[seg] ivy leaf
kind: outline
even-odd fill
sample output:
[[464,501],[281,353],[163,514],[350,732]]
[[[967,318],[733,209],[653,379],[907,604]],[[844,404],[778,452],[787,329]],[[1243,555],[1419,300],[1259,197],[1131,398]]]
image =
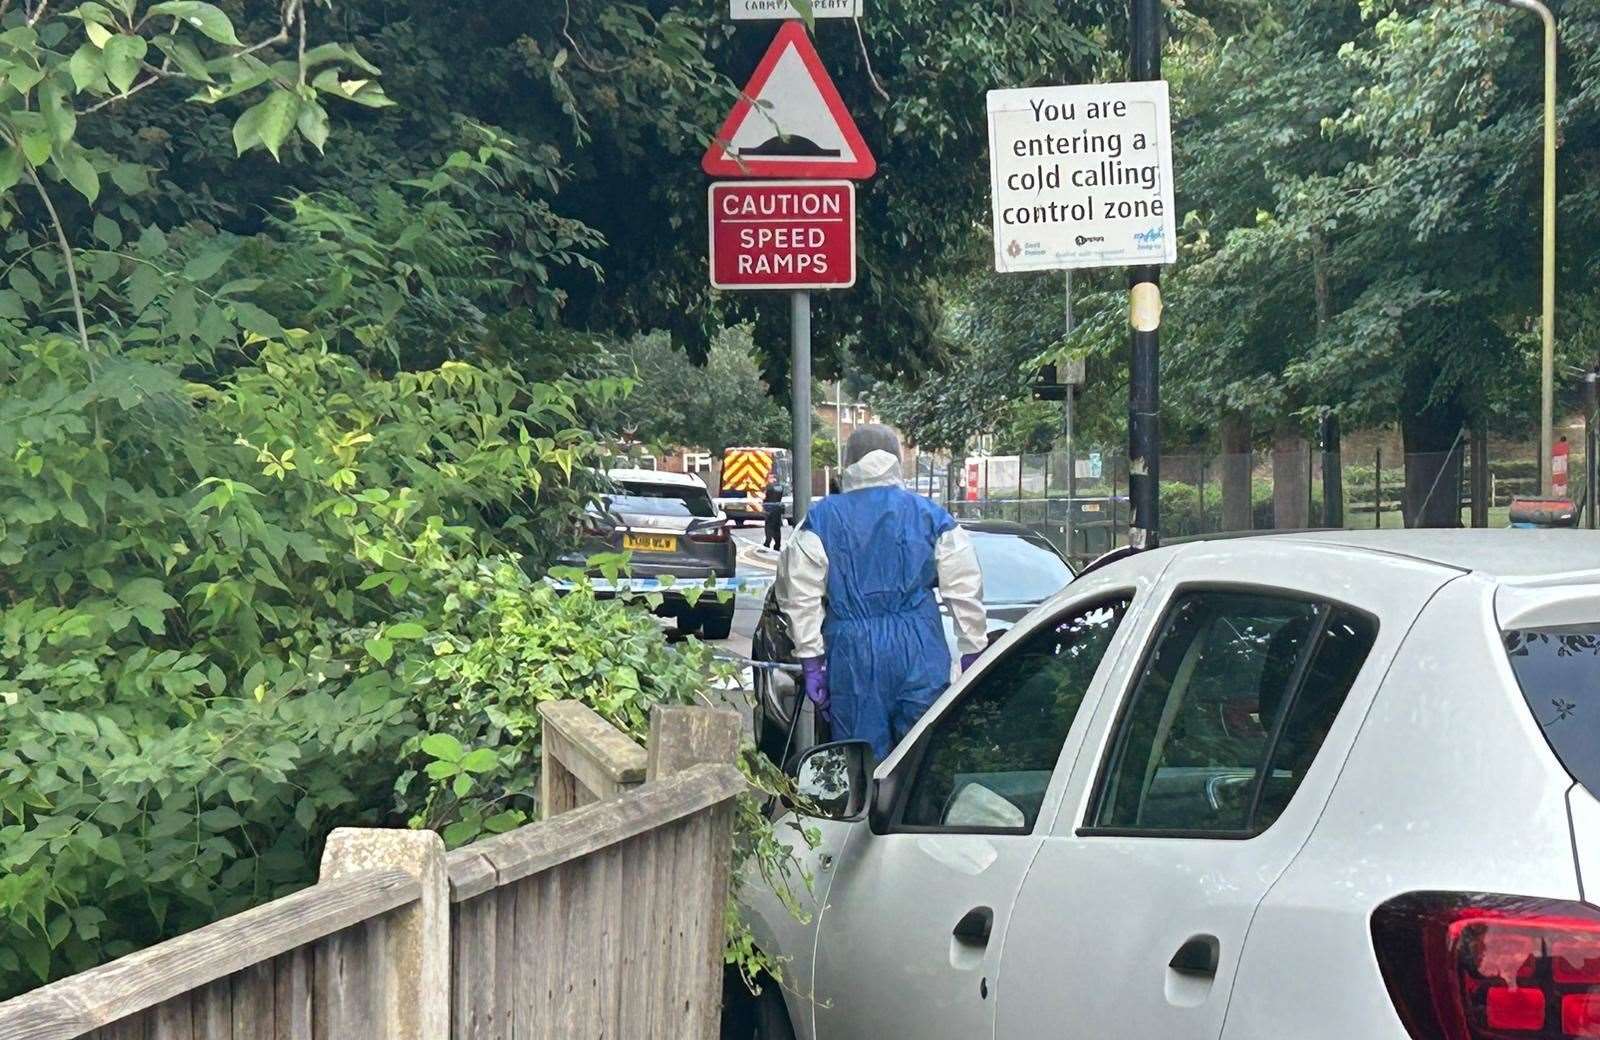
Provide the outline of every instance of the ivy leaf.
[[103,49],[113,38],[112,33],[102,25],[93,21],[85,23],[85,30],[91,46],[97,49]]
[[482,773],[491,771],[497,766],[498,760],[495,751],[489,748],[479,748],[468,753],[460,759],[459,766],[464,772],[473,773]]
[[297,127],[301,135],[322,153],[330,132],[329,118],[325,109],[315,101],[306,100],[301,102],[301,106],[297,119]]
[[[235,301],[233,305],[234,317],[242,328],[257,335],[270,339],[283,336],[283,330],[279,322],[269,313],[259,307],[243,301]],[[390,637],[395,638],[391,630]]]
[[127,290],[130,304],[135,314],[142,313],[160,294],[163,287],[163,276],[158,269],[147,264],[139,264],[128,279]]
[[52,141],[58,145],[67,143],[74,136],[76,128],[76,114],[67,96],[67,92],[61,78],[53,75],[41,85],[38,94],[41,112]]
[[136,77],[149,48],[144,38],[136,35],[116,35],[103,46],[104,67],[107,78],[119,92],[126,92]]
[[386,636],[391,639],[398,640],[420,639],[427,635],[427,630],[423,625],[413,622],[406,622],[390,626],[386,632]]
[[126,582],[118,592],[117,599],[133,610],[134,616],[145,628],[154,633],[162,635],[165,631],[164,611],[178,608],[181,604],[167,593],[161,581],[152,577],[143,577]]
[[387,664],[393,654],[393,644],[384,638],[372,638],[365,641],[364,648],[368,654],[380,664]]
[[11,288],[17,292],[19,296],[36,306],[42,305],[43,299],[42,288],[36,276],[27,268],[20,265],[12,268],[8,278]]
[[214,78],[207,67],[205,59],[191,42],[174,38],[168,35],[163,34],[155,37],[154,42],[158,49],[171,58],[183,74],[193,80],[213,84]]
[[54,158],[54,165],[64,178],[91,203],[97,199],[99,192],[99,182],[97,173],[82,149],[73,149]]
[[239,46],[240,42],[229,18],[222,10],[211,4],[192,0],[168,0],[150,6],[147,14],[174,16],[187,25],[211,39],[229,46]]
[[196,282],[203,282],[217,274],[226,264],[233,252],[232,246],[224,244],[207,249],[188,261],[183,268],[182,274],[185,279]]
[[233,129],[233,138],[239,155],[258,144],[266,148],[278,160],[281,146],[296,123],[300,101],[299,96],[288,90],[275,89],[268,97],[245,111],[236,122]]
[[200,821],[206,829],[215,832],[225,831],[242,826],[245,822],[238,812],[228,806],[219,806],[203,812],[200,816]]
[[449,762],[461,762],[465,753],[465,749],[458,739],[448,733],[434,733],[424,738],[421,743],[421,750],[432,758]]
[[79,93],[90,89],[102,93],[106,88],[106,78],[101,51],[92,44],[87,43],[80,46],[74,53],[68,63],[69,72]]
[[80,4],[69,14],[84,21],[86,25],[97,25],[106,26],[115,25],[115,19],[111,11],[102,4],[93,0],[88,0]]
[[40,132],[24,135],[22,142],[23,151],[30,164],[36,167],[48,162],[53,146],[49,133],[44,131]]
[[8,191],[20,181],[23,165],[23,156],[21,151],[13,146],[7,146],[0,153],[0,192]]
[[147,172],[148,168],[141,164],[118,161],[112,167],[110,173],[111,179],[124,194],[131,195],[139,194],[149,189],[150,185]]
[[517,810],[509,810],[490,817],[484,822],[484,829],[490,833],[502,833],[512,830],[521,825],[525,817],[523,813]]
[[108,249],[115,250],[122,245],[123,237],[120,225],[103,214],[96,214],[93,223],[93,233],[96,239],[105,244]]
[[71,497],[63,496],[58,503],[58,510],[63,518],[81,528],[87,529],[92,526],[89,517],[81,504]]
[[137,242],[137,248],[138,252],[149,259],[164,254],[168,248],[167,238],[162,230],[154,225],[148,225],[142,229]]
[[448,848],[458,847],[476,836],[477,828],[473,822],[468,820],[460,820],[448,825],[442,832],[442,839]]

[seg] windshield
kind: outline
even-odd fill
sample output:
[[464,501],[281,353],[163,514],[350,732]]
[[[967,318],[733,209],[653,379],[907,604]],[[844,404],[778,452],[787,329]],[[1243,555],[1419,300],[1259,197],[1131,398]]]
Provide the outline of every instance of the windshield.
[[706,490],[687,486],[630,482],[620,482],[621,493],[608,496],[611,512],[621,514],[626,513],[685,517],[708,518],[716,516],[715,509]]
[[1503,638],[1517,681],[1547,740],[1569,773],[1589,791],[1600,796],[1600,624],[1553,629],[1509,631]]
[[988,604],[1041,602],[1058,592],[1072,579],[1072,572],[1055,552],[1013,535],[972,532],[972,537],[983,578],[984,602]]

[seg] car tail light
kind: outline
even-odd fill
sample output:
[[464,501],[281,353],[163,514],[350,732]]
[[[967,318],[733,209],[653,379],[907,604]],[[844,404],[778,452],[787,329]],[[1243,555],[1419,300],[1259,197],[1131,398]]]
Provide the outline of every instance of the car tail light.
[[730,537],[728,527],[720,523],[715,527],[690,530],[687,534],[690,540],[702,543],[726,543]]
[[1386,902],[1373,913],[1372,937],[1383,977],[1401,1018],[1414,1040],[1573,1040],[1600,1037],[1600,909],[1582,903],[1498,895],[1458,893],[1414,893]]

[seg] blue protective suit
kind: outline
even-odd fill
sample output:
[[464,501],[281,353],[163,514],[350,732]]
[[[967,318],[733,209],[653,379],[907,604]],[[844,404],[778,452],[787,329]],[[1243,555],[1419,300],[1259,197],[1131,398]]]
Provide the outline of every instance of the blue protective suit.
[[[825,652],[834,740],[868,740],[881,761],[911,729],[948,685],[951,675],[951,656],[934,591],[944,574],[945,595],[956,619],[961,652],[972,652],[985,646],[981,582],[970,541],[944,508],[899,486],[897,460],[883,481],[814,502],[780,566],[779,597],[790,618],[798,656],[805,658]],[[806,586],[818,584],[820,596],[809,599]],[[814,632],[822,595],[827,599]]]

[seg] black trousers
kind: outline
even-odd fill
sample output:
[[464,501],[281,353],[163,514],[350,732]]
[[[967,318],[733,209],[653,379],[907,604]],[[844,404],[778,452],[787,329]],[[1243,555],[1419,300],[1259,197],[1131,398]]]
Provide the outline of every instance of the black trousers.
[[765,547],[781,550],[782,546],[782,536],[783,518],[781,512],[770,512],[766,514],[764,531],[765,539],[764,543]]

